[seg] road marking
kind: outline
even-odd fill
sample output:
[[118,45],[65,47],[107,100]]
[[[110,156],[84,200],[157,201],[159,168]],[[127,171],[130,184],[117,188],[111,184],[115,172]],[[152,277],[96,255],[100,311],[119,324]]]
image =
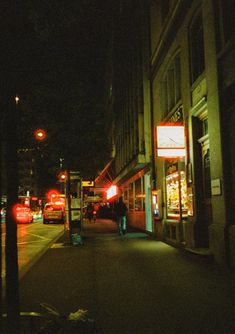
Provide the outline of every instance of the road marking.
[[69,247],[67,246],[63,243],[57,243],[53,244],[50,248],[62,248]]

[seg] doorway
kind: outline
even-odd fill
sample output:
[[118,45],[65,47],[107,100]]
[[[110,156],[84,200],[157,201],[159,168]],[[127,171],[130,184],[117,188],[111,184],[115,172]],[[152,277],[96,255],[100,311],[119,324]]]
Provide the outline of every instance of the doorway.
[[211,192],[211,184],[210,161],[210,153],[209,138],[208,133],[198,140],[199,144],[201,147],[201,164],[200,168],[201,172],[201,201],[200,205],[201,211],[199,216],[201,221],[199,224],[200,228],[200,244],[205,247],[209,247],[209,237],[208,228],[212,221],[212,215]]

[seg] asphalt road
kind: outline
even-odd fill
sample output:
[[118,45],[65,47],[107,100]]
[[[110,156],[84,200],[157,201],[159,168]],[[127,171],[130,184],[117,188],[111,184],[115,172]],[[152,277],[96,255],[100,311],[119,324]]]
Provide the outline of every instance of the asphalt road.
[[126,238],[122,241],[116,232],[116,225],[110,221],[97,221],[97,224],[84,224],[84,246],[66,246],[62,238],[51,247],[23,277],[20,282],[21,306],[21,311],[42,311],[40,303],[45,302],[53,305],[61,313],[66,315],[81,308],[89,310],[89,314],[96,319],[105,334],[118,333],[122,334],[179,333],[235,333],[235,285],[234,278],[227,273],[222,271],[213,264],[186,253],[160,241],[154,240],[145,234],[132,231],[127,234]]
[[[64,226],[60,224],[51,224],[43,225],[42,220],[36,220],[31,224],[17,224],[17,237],[18,257],[19,275],[20,277],[24,275],[38,259],[48,248],[52,243],[56,241],[59,236],[63,233]],[[5,274],[5,222],[2,225],[2,276],[4,280]]]

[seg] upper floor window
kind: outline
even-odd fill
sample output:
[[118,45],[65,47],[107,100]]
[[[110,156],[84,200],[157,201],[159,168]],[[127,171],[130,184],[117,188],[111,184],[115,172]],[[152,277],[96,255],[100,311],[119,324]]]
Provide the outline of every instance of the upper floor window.
[[226,42],[232,38],[233,36],[234,38],[235,28],[235,19],[234,21],[235,15],[235,4],[234,0],[223,0],[221,3],[222,6],[223,22],[224,38]]
[[190,47],[191,73],[191,83],[195,82],[198,77],[203,73],[205,67],[204,50],[203,26],[202,23],[202,16],[201,11],[194,19],[190,27],[189,32]]
[[219,50],[224,47],[224,45],[234,37],[235,33],[235,19],[234,21],[235,13],[235,1],[233,0],[216,0],[212,3],[214,4],[214,8],[216,23],[215,29],[216,28],[217,47]]
[[161,10],[161,17],[163,23],[169,11],[170,7],[170,0],[162,0],[160,4],[161,8],[160,6]]
[[179,101],[181,98],[181,86],[180,65],[180,58],[179,54],[178,54],[171,63],[164,75],[162,83],[162,108],[164,116],[166,116],[173,108]]

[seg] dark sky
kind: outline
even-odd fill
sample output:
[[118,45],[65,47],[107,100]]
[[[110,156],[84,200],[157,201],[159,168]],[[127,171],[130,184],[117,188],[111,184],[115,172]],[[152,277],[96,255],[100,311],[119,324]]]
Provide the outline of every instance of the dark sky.
[[[73,168],[80,169],[92,177],[103,168],[109,157],[109,145],[104,131],[105,125],[105,119],[101,105],[104,92],[104,76],[107,47],[110,36],[110,26],[112,15],[107,9],[112,1],[100,0],[37,0],[1,0],[0,5],[0,68],[1,96],[8,91],[21,97],[21,135],[22,145],[30,145],[33,139],[32,134],[35,127],[43,127],[48,131],[47,148],[52,151],[48,154],[51,160],[57,161],[60,156],[65,157]],[[73,157],[73,161],[69,162],[70,157]]]
[[17,1],[6,1],[2,0],[0,5],[1,15],[0,25],[1,51],[1,61],[2,69],[13,72],[20,71],[24,72],[23,77],[18,76],[19,79],[26,83],[26,79],[36,73],[42,81],[42,73],[48,72],[61,73],[70,71],[71,75],[75,73],[83,77],[87,75],[90,71],[98,70],[103,63],[108,31],[108,22],[110,18],[110,12],[107,16],[105,1],[83,0],[51,0],[37,1],[31,0]]

